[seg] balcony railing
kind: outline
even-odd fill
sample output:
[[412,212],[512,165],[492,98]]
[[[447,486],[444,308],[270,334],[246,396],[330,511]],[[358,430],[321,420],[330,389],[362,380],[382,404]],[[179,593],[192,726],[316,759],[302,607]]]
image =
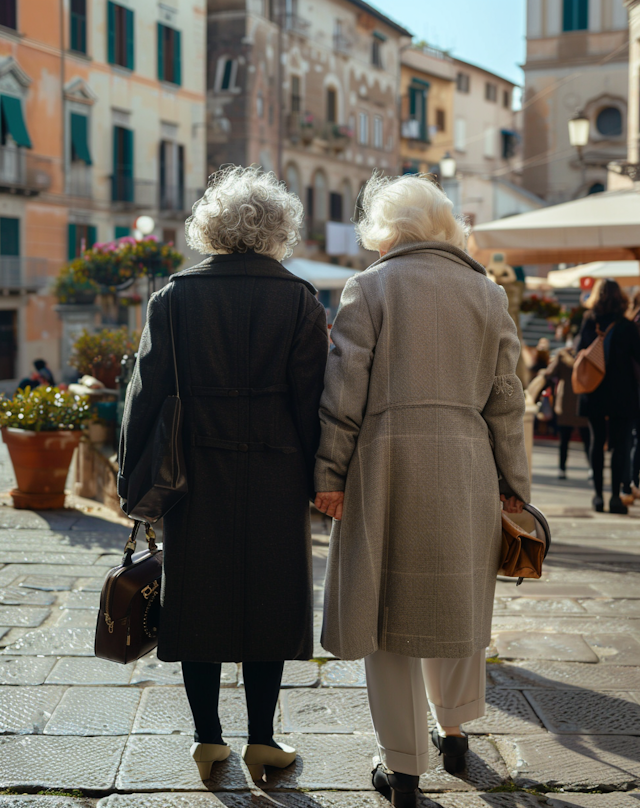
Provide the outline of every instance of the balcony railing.
[[68,195],[82,198],[91,198],[93,194],[92,187],[92,167],[87,165],[83,162],[77,162],[73,161],[69,167],[66,180],[66,189]]
[[306,36],[310,26],[310,21],[300,17],[296,14],[290,13],[286,13],[283,18],[283,26],[285,30],[302,35]]
[[0,256],[0,289],[17,291],[26,290],[36,291],[47,287],[52,281],[63,262],[44,258],[17,256]]
[[410,139],[419,140],[425,142],[430,142],[427,133],[423,131],[420,121],[416,119],[403,120],[401,126],[401,137]]
[[14,145],[0,146],[0,188],[16,191],[28,194],[35,194],[48,189],[51,184],[51,160],[32,153],[28,150]]
[[340,53],[349,55],[352,51],[353,45],[353,41],[348,37],[341,33],[335,33],[333,38],[334,50]]
[[165,185],[149,180],[136,179],[121,175],[113,175],[111,179],[112,191],[112,201],[116,207],[167,211],[181,214],[190,211],[192,206],[204,193],[204,188],[186,188],[182,186]]

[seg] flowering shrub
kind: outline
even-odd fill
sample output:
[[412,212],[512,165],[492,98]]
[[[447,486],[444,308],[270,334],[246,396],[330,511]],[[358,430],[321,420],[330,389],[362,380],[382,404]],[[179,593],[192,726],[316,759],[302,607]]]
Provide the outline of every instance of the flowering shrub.
[[138,333],[129,333],[126,327],[115,329],[104,329],[95,334],[91,334],[85,330],[76,341],[73,346],[69,364],[77,369],[80,375],[91,375],[99,378],[102,373],[119,369],[121,361],[124,355],[131,355],[137,350],[140,337]]
[[88,279],[79,281],[68,266],[62,269],[59,275],[52,285],[52,292],[61,304],[71,304],[92,303],[99,291],[98,285],[93,281]]
[[583,306],[579,305],[570,309],[563,306],[552,298],[531,295],[523,300],[520,308],[521,312],[530,312],[545,319],[552,325],[556,327],[556,338],[559,339],[578,333],[585,311]]
[[0,398],[0,426],[31,430],[36,432],[81,429],[85,421],[91,418],[91,407],[87,397],[82,397],[65,392],[61,392],[59,388],[39,386],[32,390],[28,387],[17,392],[12,399]]
[[560,315],[563,309],[562,307],[555,299],[546,297],[540,297],[536,295],[531,295],[530,297],[524,298],[521,304],[520,310],[526,313],[530,312],[545,319],[549,319]]

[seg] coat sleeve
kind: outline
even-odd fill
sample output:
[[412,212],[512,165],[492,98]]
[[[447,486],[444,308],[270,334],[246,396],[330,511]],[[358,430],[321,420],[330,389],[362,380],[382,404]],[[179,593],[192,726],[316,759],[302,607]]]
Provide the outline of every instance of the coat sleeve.
[[313,308],[304,312],[302,320],[296,331],[290,352],[287,371],[295,426],[302,446],[307,472],[309,495],[311,499],[315,498],[315,491],[313,481],[315,458],[320,436],[320,423],[318,413],[320,398],[322,394],[328,350],[328,333],[325,309],[320,303],[314,300]]
[[357,277],[347,282],[342,295],[340,307],[331,332],[332,340],[335,346],[329,355],[325,377],[325,387],[320,404],[321,437],[315,472],[315,486],[317,491],[344,491],[348,468],[353,454],[366,409],[371,368],[377,339],[377,335],[366,298]]
[[500,493],[509,496],[514,495],[524,502],[530,502],[530,484],[528,462],[525,446],[524,427],[525,400],[522,385],[515,372],[521,348],[515,324],[508,311],[508,301],[505,293],[503,301],[502,324],[498,355],[492,391],[485,405],[482,414],[490,429],[494,443],[494,455],[500,475]]
[[119,446],[117,490],[121,500],[121,506],[126,510],[128,477],[140,458],[157,417],[166,397],[175,393],[175,385],[168,313],[163,294],[154,294],[149,300],[146,323],[141,337],[136,364],[127,390]]

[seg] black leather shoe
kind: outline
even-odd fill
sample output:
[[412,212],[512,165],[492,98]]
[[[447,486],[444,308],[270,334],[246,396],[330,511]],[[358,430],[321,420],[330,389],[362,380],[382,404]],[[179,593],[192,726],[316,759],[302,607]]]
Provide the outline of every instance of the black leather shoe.
[[609,512],[615,514],[628,515],[628,510],[627,506],[623,503],[620,497],[612,497],[609,504]]
[[592,504],[595,511],[600,513],[604,512],[604,501],[602,496],[597,495],[592,498]]
[[419,777],[401,773],[387,772],[382,764],[378,764],[372,773],[372,783],[375,789],[390,802],[393,808],[416,808],[417,804]]
[[434,728],[431,735],[433,743],[443,757],[443,765],[446,771],[451,774],[455,774],[463,771],[466,767],[465,755],[468,750],[468,737],[464,734],[461,736],[441,736],[436,728]]

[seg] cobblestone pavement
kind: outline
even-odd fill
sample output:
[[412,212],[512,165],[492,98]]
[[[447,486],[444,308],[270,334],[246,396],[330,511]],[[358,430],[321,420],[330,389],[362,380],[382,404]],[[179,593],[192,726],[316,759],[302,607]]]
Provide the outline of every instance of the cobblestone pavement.
[[[327,658],[318,641],[315,661],[287,663],[277,719],[279,737],[296,746],[301,754],[291,770],[272,772],[262,789],[253,786],[239,756],[246,721],[240,668],[224,665],[221,716],[232,753],[205,788],[189,755],[192,725],[178,665],[159,662],[153,654],[127,667],[94,659],[92,649],[100,586],[106,570],[117,561],[127,529],[96,506],[40,514],[14,510],[0,497],[0,808],[68,808],[88,805],[103,808],[247,808],[382,808],[389,805],[371,789],[369,769],[375,745],[368,713],[362,664]],[[590,492],[582,455],[577,449],[571,455],[570,481],[555,480],[556,449],[536,448],[534,500],[549,515],[555,542],[542,582],[498,582],[492,646],[488,655],[488,715],[467,725],[471,748],[467,773],[457,778],[445,773],[433,752],[430,771],[422,779],[422,808],[640,808],[640,505],[627,518],[589,512]],[[314,524],[314,561],[317,637],[320,631],[322,588],[328,544],[327,525],[319,519]],[[0,446],[0,482],[11,485],[11,468]]]

